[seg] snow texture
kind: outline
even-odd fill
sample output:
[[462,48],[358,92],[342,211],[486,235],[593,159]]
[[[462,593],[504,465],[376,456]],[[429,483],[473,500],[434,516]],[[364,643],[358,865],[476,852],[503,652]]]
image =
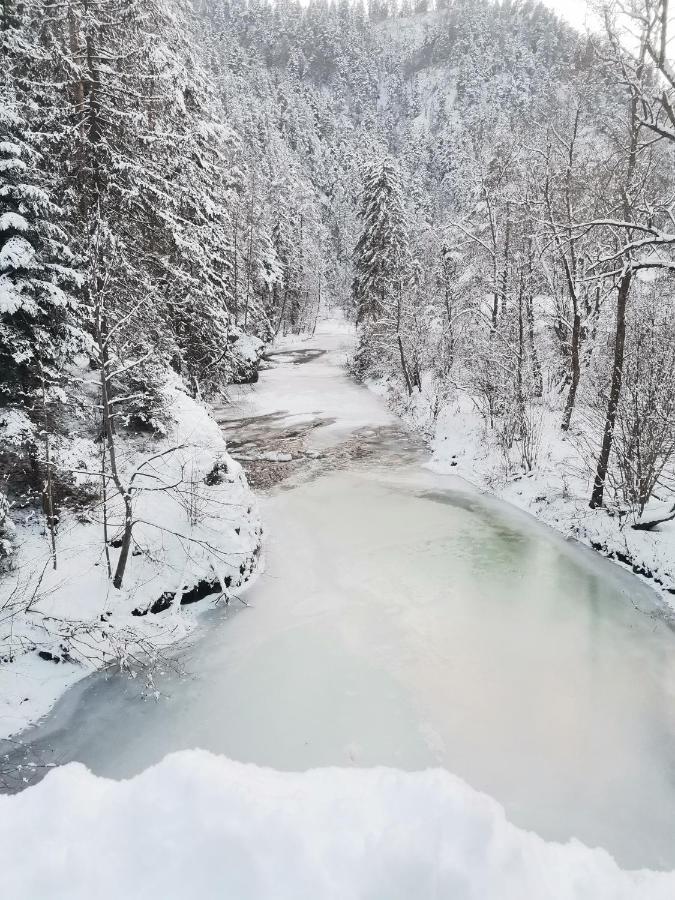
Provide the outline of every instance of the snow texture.
[[31,267],[35,256],[35,252],[31,244],[26,240],[19,236],[9,238],[0,251],[0,271],[6,271],[10,269],[27,269]]
[[0,215],[0,232],[12,230],[19,232],[29,232],[31,228],[28,222],[22,215],[11,212],[5,212]]
[[221,898],[236,900],[311,900],[446,898],[453,900],[671,900],[675,893],[675,873],[624,872],[605,851],[589,849],[575,840],[564,845],[547,842],[508,823],[500,805],[442,769],[410,774],[388,769],[358,770],[324,769],[301,773],[282,773],[237,763],[199,751],[189,751],[171,756],[132,780],[120,783],[95,777],[78,763],[52,772],[41,784],[13,797],[0,797],[0,859],[4,895],[15,900],[42,898],[77,900]]

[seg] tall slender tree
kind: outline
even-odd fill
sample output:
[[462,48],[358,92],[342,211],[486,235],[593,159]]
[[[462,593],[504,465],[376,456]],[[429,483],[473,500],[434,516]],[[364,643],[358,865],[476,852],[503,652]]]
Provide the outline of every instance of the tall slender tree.
[[398,304],[406,274],[407,256],[407,238],[404,208],[399,171],[392,158],[386,157],[372,168],[364,180],[361,207],[361,233],[354,250],[354,268],[353,295],[356,306],[358,322],[376,319],[383,314],[393,305]]

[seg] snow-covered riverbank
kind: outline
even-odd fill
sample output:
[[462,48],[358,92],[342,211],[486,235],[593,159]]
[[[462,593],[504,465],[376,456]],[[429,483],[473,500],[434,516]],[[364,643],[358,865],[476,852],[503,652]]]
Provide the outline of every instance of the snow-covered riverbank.
[[[239,464],[228,455],[224,435],[205,407],[188,396],[176,382],[166,386],[164,401],[168,425],[163,438],[120,440],[119,459],[125,479],[136,472],[135,485],[133,544],[122,590],[113,589],[109,576],[107,555],[115,566],[123,517],[119,497],[110,496],[107,509],[109,542],[106,556],[101,504],[63,514],[56,534],[56,569],[52,561],[49,539],[42,516],[16,517],[10,570],[0,581],[0,739],[17,733],[46,713],[67,688],[97,669],[111,664],[147,680],[147,692],[153,693],[153,669],[164,651],[193,631],[197,612],[225,599],[229,593],[251,576],[260,547],[261,527],[255,500]],[[77,474],[77,483],[95,493],[99,490],[100,448],[91,439],[75,437],[57,451]]]
[[567,537],[579,541],[631,571],[652,587],[662,599],[664,615],[675,620],[675,521],[666,522],[649,531],[632,529],[628,516],[610,515],[605,509],[591,510],[588,503],[591,490],[591,467],[575,437],[574,427],[567,436],[560,428],[560,410],[542,402],[536,421],[536,462],[531,471],[525,472],[514,451],[507,459],[469,396],[462,394],[443,404],[436,419],[431,413],[433,403],[428,392],[415,392],[409,399],[396,379],[389,384],[370,382],[371,389],[384,398],[411,430],[425,438],[433,455],[428,467],[438,473],[455,475],[527,512]]

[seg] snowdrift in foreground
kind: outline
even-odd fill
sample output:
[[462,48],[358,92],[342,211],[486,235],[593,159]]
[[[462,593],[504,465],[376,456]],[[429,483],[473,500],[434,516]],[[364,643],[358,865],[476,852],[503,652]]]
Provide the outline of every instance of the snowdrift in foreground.
[[669,900],[675,895],[675,873],[623,872],[605,851],[589,849],[575,841],[565,845],[549,843],[508,823],[500,806],[442,769],[411,774],[387,769],[359,770],[325,769],[300,774],[276,772],[234,762],[199,750],[172,755],[133,780],[118,782],[97,778],[77,763],[52,772],[42,783],[14,797],[0,797],[0,869],[3,875],[3,895],[18,900],[131,898],[261,900],[316,900],[444,898],[455,900]]

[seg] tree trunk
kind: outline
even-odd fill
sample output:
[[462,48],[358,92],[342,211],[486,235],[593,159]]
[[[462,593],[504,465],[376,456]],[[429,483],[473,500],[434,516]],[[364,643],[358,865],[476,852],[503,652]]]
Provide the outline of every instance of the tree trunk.
[[318,278],[318,294],[316,312],[312,332],[312,336],[315,335],[319,317],[321,304],[321,273],[319,273]]
[[101,356],[100,382],[104,437],[110,463],[111,476],[119,494],[123,499],[125,511],[123,541],[113,580],[114,587],[119,589],[122,585],[131,544],[133,524],[133,514],[132,499],[129,491],[123,484],[118,471],[117,464],[113,422],[111,409],[108,344],[107,346],[108,331],[106,317],[103,311],[103,302],[100,295],[96,297],[95,335]]
[[491,321],[491,332],[496,331],[498,319],[499,309],[499,292],[495,291],[493,295],[493,301]]
[[127,490],[123,495],[125,510],[125,519],[122,545],[113,580],[113,586],[119,590],[122,586],[123,580],[128,560],[132,537],[133,523],[133,511],[131,497]]
[[581,331],[581,317],[578,308],[577,298],[573,296],[573,325],[571,347],[571,379],[570,386],[567,398],[561,428],[565,431],[569,430],[570,425],[580,378],[580,353]]
[[282,326],[288,299],[288,294],[289,290],[287,281],[285,281],[284,286],[284,291],[282,304],[276,329],[275,330],[275,337],[278,336]]
[[505,239],[504,256],[504,266],[501,278],[501,314],[503,318],[506,314],[508,286],[508,275],[510,259],[510,242],[511,232],[510,209],[510,205],[507,201],[506,208],[506,215],[507,217]]
[[519,410],[519,414],[524,420],[525,410],[525,402],[523,384],[523,370],[525,350],[524,331],[523,301],[524,289],[523,276],[521,275],[518,297],[518,346],[517,369],[517,399]]
[[247,330],[248,320],[250,295],[251,281],[252,254],[253,234],[253,224],[251,221],[249,233],[249,243],[247,261],[247,280],[245,304],[244,315],[244,330]]
[[448,373],[452,368],[454,361],[454,325],[452,309],[452,293],[446,281],[445,292],[445,304],[448,321],[448,335],[447,346],[448,350],[447,367]]
[[46,514],[50,540],[53,569],[57,570],[56,537],[56,519],[53,488],[52,461],[51,457],[50,438],[47,405],[47,399],[44,374],[40,363],[44,427],[44,436],[46,479],[43,488],[43,509]]
[[535,340],[534,318],[533,299],[532,294],[528,292],[527,303],[528,339],[531,361],[532,375],[534,391],[534,396],[540,399],[543,395],[543,379],[541,366]]
[[234,315],[235,325],[238,324],[239,315],[238,284],[238,217],[236,214],[233,225],[234,247],[233,282]]
[[413,394],[413,387],[407,365],[400,331],[402,319],[402,281],[399,280],[398,289],[397,318],[397,340],[399,348],[401,364],[409,396]]
[[251,177],[251,193],[248,213],[249,227],[249,241],[247,263],[247,279],[244,318],[244,329],[246,330],[248,323],[249,304],[250,298],[252,275],[252,255],[254,222],[254,204],[256,189],[255,169]]
[[413,382],[417,389],[422,394],[421,374],[418,356],[415,349],[413,357],[414,364],[413,369]]
[[622,276],[619,284],[617,300],[616,330],[612,376],[602,444],[599,456],[590,504],[593,509],[604,506],[604,491],[613,440],[614,430],[622,385],[626,330],[626,311],[632,280],[632,270],[628,269]]
[[[71,2],[69,3],[68,12],[68,31],[69,47],[70,53],[73,59],[78,59],[80,52],[77,30],[77,25]],[[78,118],[83,116],[85,100],[83,79],[79,76],[74,83],[74,102]],[[82,120],[80,127],[81,136],[84,136],[84,121]]]
[[412,396],[413,392],[413,388],[410,376],[408,370],[405,357],[401,336],[399,333],[397,337],[402,368],[409,396]]
[[102,515],[104,543],[107,573],[109,579],[112,579],[112,572],[110,556],[107,505],[107,492],[106,453],[107,439],[104,437],[101,456],[102,488]]

